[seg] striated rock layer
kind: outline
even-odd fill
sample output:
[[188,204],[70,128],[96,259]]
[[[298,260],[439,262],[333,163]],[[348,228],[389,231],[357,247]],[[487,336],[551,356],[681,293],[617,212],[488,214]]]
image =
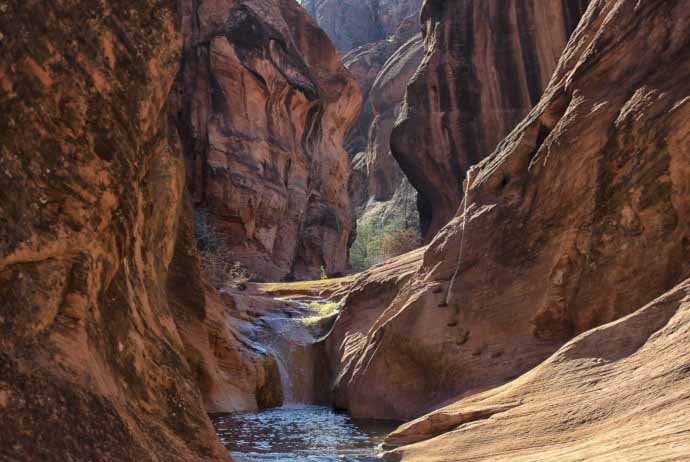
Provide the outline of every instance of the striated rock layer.
[[218,0],[211,2],[190,2],[183,15],[186,37],[183,66],[176,88],[175,110],[187,161],[188,177],[193,193],[195,206],[205,208],[229,241],[231,258],[243,264],[259,279],[317,278],[323,268],[329,275],[345,270],[347,241],[351,228],[347,187],[350,171],[348,158],[342,146],[344,134],[359,112],[362,98],[354,80],[340,63],[338,54],[328,38],[298,4],[292,1],[269,2],[265,0]]
[[[336,403],[360,417],[414,418],[448,401],[506,383],[538,365],[572,337],[622,317],[674,287],[690,275],[690,170],[690,91],[689,0],[667,1],[593,0],[563,56],[545,95],[535,108],[499,146],[495,153],[471,171],[466,205],[427,247],[420,270],[388,298],[392,300],[370,326],[349,326],[355,315],[337,320],[334,331],[366,332],[351,349],[335,344],[336,363],[343,366],[335,381]],[[366,310],[367,304],[353,303],[349,311]]]
[[187,359],[175,309],[171,307],[179,293],[170,284],[180,247],[175,245],[183,210],[184,169],[177,138],[167,125],[165,102],[178,69],[182,41],[174,2],[163,0],[83,2],[66,0],[59,2],[1,2],[0,7],[0,268],[0,455],[1,460],[196,461],[229,460],[207,417],[193,369]]
[[391,137],[393,154],[412,184],[418,191],[418,205],[423,235],[428,242],[454,215],[462,199],[462,183],[468,168],[489,155],[504,136],[513,129],[538,101],[555,68],[562,51],[588,0],[561,0],[545,2],[538,0],[483,1],[469,0],[450,1],[426,0],[421,15],[425,54],[419,70],[408,86],[404,108]]

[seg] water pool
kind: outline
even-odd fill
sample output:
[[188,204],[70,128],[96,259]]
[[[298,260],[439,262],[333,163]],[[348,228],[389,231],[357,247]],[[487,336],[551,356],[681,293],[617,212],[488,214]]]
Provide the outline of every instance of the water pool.
[[349,415],[337,412],[328,407],[305,405],[293,405],[251,413],[229,414],[218,414],[211,416],[215,427],[222,442],[238,462],[336,462],[369,462],[381,460],[377,457],[378,446],[389,432],[396,427],[396,423],[377,421],[352,419]]

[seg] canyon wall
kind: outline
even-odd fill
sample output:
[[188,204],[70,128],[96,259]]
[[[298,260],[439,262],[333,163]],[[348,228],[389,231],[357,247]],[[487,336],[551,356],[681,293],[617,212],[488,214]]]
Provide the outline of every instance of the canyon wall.
[[3,460],[82,461],[166,460],[183,462],[229,460],[208,418],[170,303],[175,296],[168,289],[171,263],[175,258],[178,229],[183,215],[184,172],[179,140],[166,119],[166,100],[178,69],[182,39],[175,2],[163,0],[89,2],[67,0],[60,2],[1,2],[0,7],[0,266],[0,455]]
[[345,270],[348,237],[351,229],[347,186],[350,174],[349,160],[342,146],[344,134],[359,113],[362,97],[353,79],[340,62],[337,52],[327,37],[296,2],[283,2],[219,0],[212,2],[189,2],[184,15],[185,42],[182,71],[176,87],[175,118],[183,140],[189,181],[195,206],[205,210],[229,242],[229,258],[241,263],[258,279],[313,278],[320,276],[322,267],[329,275]]
[[224,412],[253,411],[263,408],[279,406],[284,402],[276,357],[245,336],[246,325],[253,323],[246,318],[244,305],[236,301],[236,293],[226,290],[219,292],[205,281],[206,276],[197,256],[191,200],[187,197],[183,201],[176,239],[174,256],[169,267],[166,284],[169,304],[176,326],[184,347],[183,353],[192,372],[207,412]]
[[[377,219],[382,222],[389,222],[396,219],[402,219],[417,226],[416,194],[390,152],[390,135],[399,113],[407,83],[414,73],[421,60],[422,50],[421,36],[418,34],[400,45],[385,63],[376,75],[367,92],[368,114],[364,110],[357,123],[368,127],[365,147],[353,157],[353,174],[350,184],[350,196],[356,217],[362,220]],[[356,57],[353,62],[348,63],[349,54],[344,62],[351,68],[361,65]],[[356,135],[356,131],[348,133],[348,137]]]
[[421,15],[425,57],[414,78],[409,84],[402,113],[391,138],[393,154],[418,193],[418,205],[424,238],[427,242],[452,218],[462,199],[462,183],[468,168],[492,153],[498,142],[512,130],[537,102],[552,75],[562,51],[587,4],[587,0],[562,0],[545,2],[537,0],[484,1],[464,0],[454,1],[426,0]]
[[[303,2],[304,7],[314,16],[344,54],[343,63],[354,76],[362,89],[364,100],[363,108],[356,122],[346,135],[345,146],[352,160],[352,173],[349,189],[353,217],[365,228],[376,227],[380,235],[387,226],[405,226],[418,229],[418,215],[416,209],[416,191],[411,186],[390,153],[390,134],[399,113],[406,86],[421,61],[423,51],[418,18],[422,0],[408,0],[400,2],[376,1],[355,1],[337,2],[313,0]],[[351,235],[350,243],[356,245],[357,232]],[[370,239],[360,233],[360,239]]]
[[[145,1],[132,8],[114,0],[85,9],[82,2],[63,2],[58,6],[0,4],[0,46],[5,50],[0,61],[0,330],[0,370],[0,452],[11,460],[132,460],[213,461],[230,459],[217,437],[205,411],[250,411],[283,403],[277,360],[244,334],[252,321],[232,293],[219,293],[204,281],[196,249],[192,201],[184,183],[193,182],[194,192],[233,193],[228,177],[249,188],[279,191],[270,198],[297,218],[278,233],[284,247],[300,242],[292,269],[297,275],[317,271],[325,257],[328,269],[342,268],[349,225],[347,194],[348,158],[340,145],[344,131],[356,113],[360,95],[325,36],[293,2],[250,5],[239,2]],[[274,163],[233,157],[229,168],[219,156],[256,135],[238,132],[234,124],[269,124],[272,131],[255,130],[261,139],[241,152],[275,156]],[[264,73],[266,89],[224,106],[225,94],[244,86],[253,62]],[[204,136],[217,143],[207,166],[189,151]],[[264,121],[256,107],[238,114],[234,102],[255,103],[277,110],[276,123]],[[271,216],[275,202],[263,206],[249,198],[248,227],[257,213]],[[298,25],[302,34],[286,35],[287,24]],[[194,132],[208,117],[210,133]],[[297,60],[295,52],[311,47],[311,55]],[[241,44],[231,49],[225,33]],[[296,192],[283,204],[285,189]],[[204,74],[212,62],[218,74]]]
[[[690,123],[688,1],[592,0],[540,102],[493,153],[469,173],[469,195],[453,220],[438,233],[422,256],[421,267],[401,285],[382,288],[372,279],[372,296],[367,296],[366,281],[357,283],[365,289],[347,308],[349,315],[338,320],[333,331],[345,333],[332,339],[329,350],[334,357],[336,404],[361,417],[412,418],[459,397],[468,396],[509,382],[541,363],[573,337],[629,314],[690,277],[690,170]],[[375,296],[390,301],[367,327],[351,323],[370,309],[365,301]],[[631,333],[630,341],[644,345],[646,336]],[[447,460],[438,452],[426,460]],[[681,323],[685,304],[677,304]],[[460,79],[452,73],[447,78],[454,83]],[[621,349],[621,358],[630,355]]]
[[394,35],[401,24],[406,20],[418,17],[421,0],[302,0],[301,4],[317,21],[320,26],[331,38],[340,52],[344,54],[358,47],[380,41]]
[[[375,115],[370,95],[374,83],[393,55],[409,41],[420,33],[418,14],[421,4],[421,0],[415,2],[417,14],[404,19],[390,35],[385,38],[364,44],[343,54],[342,59],[343,63],[356,79],[362,91],[364,101],[362,110],[356,122],[348,132],[345,139],[345,147],[352,158],[359,152],[366,151],[369,143],[370,132]],[[409,54],[399,56],[395,61],[408,61],[411,57],[417,60],[417,66],[421,60],[421,55],[417,57]],[[403,93],[411,75],[401,76],[400,76]],[[402,102],[402,94],[397,102]]]

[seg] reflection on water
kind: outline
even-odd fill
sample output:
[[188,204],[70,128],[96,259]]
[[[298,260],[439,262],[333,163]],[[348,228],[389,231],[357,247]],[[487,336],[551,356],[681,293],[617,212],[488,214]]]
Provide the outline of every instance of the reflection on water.
[[327,407],[298,405],[261,411],[254,413],[213,415],[212,419],[221,440],[238,462],[264,462],[268,461],[299,462],[362,462],[377,461],[377,447],[396,425],[388,422],[354,420],[346,414],[336,412]]

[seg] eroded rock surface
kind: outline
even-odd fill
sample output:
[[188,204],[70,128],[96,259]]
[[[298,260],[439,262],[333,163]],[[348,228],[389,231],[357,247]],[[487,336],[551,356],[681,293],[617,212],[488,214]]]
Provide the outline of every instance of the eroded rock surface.
[[302,5],[317,21],[320,26],[331,38],[340,52],[344,54],[362,45],[366,45],[386,39],[395,34],[401,23],[418,16],[422,0],[302,0]]
[[[536,366],[574,336],[628,314],[678,284],[689,276],[690,152],[690,105],[688,1],[675,1],[593,0],[571,41],[543,98],[528,116],[470,176],[466,213],[462,211],[436,236],[424,254],[423,265],[398,292],[359,344],[338,359],[344,367],[335,384],[339,404],[359,416],[410,419],[449,400],[501,385]],[[334,329],[349,330],[347,324]]]
[[174,2],[149,0],[136,2],[109,1],[0,2],[0,279],[0,451],[2,460],[197,461],[230,460],[210,424],[170,304],[172,296],[167,287],[182,208],[184,173],[179,143],[167,123],[165,104],[178,69],[182,41]]
[[690,281],[686,281],[628,317],[586,332],[567,344],[541,365],[509,384],[459,401],[405,425],[388,437],[386,445],[405,445],[387,454],[385,460],[411,462],[514,461],[583,461],[605,462],[643,460],[653,462],[687,460],[690,447],[690,432],[686,424],[690,408],[690,378],[687,361],[690,351]]
[[492,153],[498,142],[511,131],[539,100],[556,67],[559,57],[588,0],[560,0],[547,2],[536,0],[485,1],[465,0],[456,1],[426,0],[421,15],[425,55],[418,72],[408,87],[404,109],[391,138],[393,153],[412,184],[419,191],[418,204],[423,234],[427,242],[453,217],[462,199],[462,183],[468,168]]
[[190,2],[184,14],[186,37],[183,67],[176,90],[179,97],[175,110],[185,146],[189,181],[193,190],[195,206],[205,208],[230,242],[231,258],[241,263],[259,279],[278,280],[287,277],[300,279],[319,277],[322,266],[329,275],[345,270],[347,241],[351,228],[347,187],[350,174],[349,160],[342,146],[344,134],[357,116],[361,103],[360,92],[354,80],[342,65],[337,52],[326,35],[296,2],[282,2],[219,0],[211,2]]

